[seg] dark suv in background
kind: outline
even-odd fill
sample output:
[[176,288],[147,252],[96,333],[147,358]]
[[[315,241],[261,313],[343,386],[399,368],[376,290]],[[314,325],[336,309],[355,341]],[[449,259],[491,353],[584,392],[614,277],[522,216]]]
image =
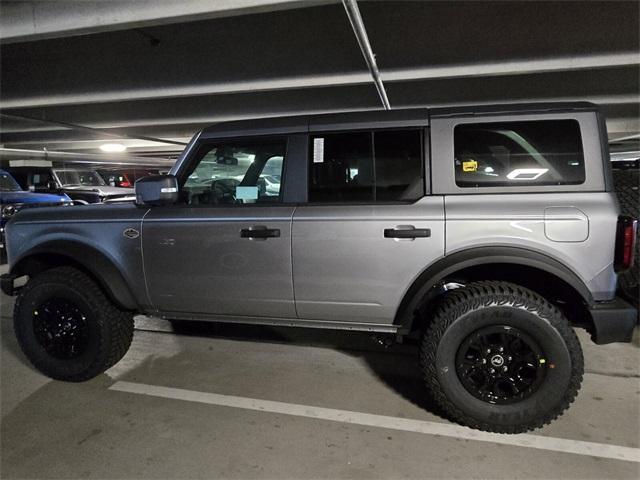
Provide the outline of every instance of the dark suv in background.
[[133,188],[121,188],[108,185],[96,170],[84,168],[58,167],[13,167],[11,172],[25,190],[41,193],[55,193],[62,192],[69,196],[75,204],[81,204],[100,203],[106,200],[124,199],[129,196],[133,199]]
[[5,249],[4,246],[4,228],[6,223],[19,211],[24,208],[56,206],[72,205],[71,199],[66,194],[46,194],[24,191],[11,175],[7,171],[0,169],[0,211],[1,215],[0,222],[0,258],[4,258]]
[[103,168],[97,170],[108,185],[116,187],[127,188],[132,188],[137,180],[146,176],[157,174],[159,174],[158,170],[139,168],[121,169]]

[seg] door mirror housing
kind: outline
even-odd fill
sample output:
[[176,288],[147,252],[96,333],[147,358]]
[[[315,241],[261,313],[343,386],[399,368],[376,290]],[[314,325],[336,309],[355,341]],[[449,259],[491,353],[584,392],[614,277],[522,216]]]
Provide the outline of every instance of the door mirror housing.
[[179,197],[177,180],[175,176],[171,175],[154,175],[141,178],[135,182],[136,205],[167,205],[176,203]]

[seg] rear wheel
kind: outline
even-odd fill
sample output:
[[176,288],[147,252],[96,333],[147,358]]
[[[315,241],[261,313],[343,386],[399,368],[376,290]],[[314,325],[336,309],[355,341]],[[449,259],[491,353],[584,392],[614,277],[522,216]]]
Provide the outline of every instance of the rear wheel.
[[117,308],[105,295],[95,282],[79,270],[69,267],[60,267],[41,273],[30,280],[18,295],[14,309],[14,327],[21,349],[36,368],[51,378],[75,382],[87,380],[105,371],[119,361],[129,349],[133,333],[133,315]]
[[455,421],[473,428],[502,433],[517,433],[541,427],[558,417],[576,397],[583,377],[583,357],[578,339],[561,312],[539,295],[525,288],[505,282],[476,282],[448,293],[425,334],[421,346],[421,363],[428,389],[436,402]]

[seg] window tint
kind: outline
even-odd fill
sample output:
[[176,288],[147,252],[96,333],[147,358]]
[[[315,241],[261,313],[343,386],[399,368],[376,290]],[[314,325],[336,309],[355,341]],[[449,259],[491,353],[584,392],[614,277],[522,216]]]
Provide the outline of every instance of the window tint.
[[457,185],[463,187],[582,184],[585,179],[584,159],[579,124],[574,120],[553,120],[546,121],[506,122],[457,125],[454,130],[455,160],[455,176]]
[[357,132],[325,135],[312,138],[311,147],[313,151],[311,157],[310,171],[309,202],[364,202],[373,201],[373,166],[371,132]]
[[242,141],[211,145],[203,145],[198,152],[181,190],[187,203],[191,205],[206,204],[206,205],[221,204],[271,203],[280,201],[282,167],[286,148],[286,140]]
[[423,184],[421,145],[421,132],[417,130],[397,131],[354,132],[319,135],[312,137],[309,174],[309,202],[339,203],[346,202],[362,203],[381,201],[411,201],[421,197],[424,193]]
[[375,159],[376,201],[388,201],[401,200],[412,201],[421,197],[424,193],[424,184],[422,162],[421,132],[417,130],[409,131],[380,131],[374,133]]

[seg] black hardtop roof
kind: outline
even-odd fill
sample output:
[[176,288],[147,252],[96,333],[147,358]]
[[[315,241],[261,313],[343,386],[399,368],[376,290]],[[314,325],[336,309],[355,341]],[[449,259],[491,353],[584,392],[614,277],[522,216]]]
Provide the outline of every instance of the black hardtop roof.
[[506,104],[429,108],[421,107],[385,110],[381,109],[339,113],[331,113],[314,115],[284,116],[221,122],[204,129],[201,133],[201,138],[241,137],[255,135],[266,135],[300,133],[350,129],[383,128],[418,126],[428,126],[430,118],[453,116],[484,115],[507,113],[535,113],[577,111],[599,111],[598,105],[588,102],[556,102],[552,103],[538,103]]

